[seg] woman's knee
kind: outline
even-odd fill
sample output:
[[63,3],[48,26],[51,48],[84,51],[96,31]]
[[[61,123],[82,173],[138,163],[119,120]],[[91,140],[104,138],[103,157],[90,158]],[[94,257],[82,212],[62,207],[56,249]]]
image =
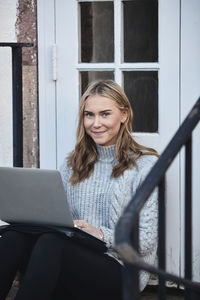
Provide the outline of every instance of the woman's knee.
[[62,242],[62,238],[58,235],[60,234],[52,233],[45,233],[40,235],[35,246],[39,247],[41,249],[45,249],[43,250],[57,248],[61,247]]
[[22,233],[14,231],[8,231],[4,233],[3,233],[1,238],[3,243],[8,247],[10,248],[11,247],[15,249],[15,251],[24,247],[25,243],[25,235]]
[[2,259],[19,262],[25,259],[25,258],[28,254],[29,253],[33,243],[31,238],[31,241],[28,236],[22,233],[13,231],[8,231],[4,233],[0,239],[0,255]]
[[8,239],[12,240],[15,239],[20,240],[22,239],[24,234],[23,233],[12,230],[9,230],[5,232],[2,234],[2,236],[4,239]]

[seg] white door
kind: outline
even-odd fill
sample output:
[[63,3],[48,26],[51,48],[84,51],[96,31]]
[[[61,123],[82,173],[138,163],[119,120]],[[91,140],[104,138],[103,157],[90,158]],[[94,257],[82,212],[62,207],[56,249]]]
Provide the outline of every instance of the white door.
[[[200,51],[200,0],[182,0],[181,3],[181,79],[180,83],[181,91],[181,121],[183,121],[191,108],[200,96],[200,61],[199,57]],[[199,232],[200,224],[200,219],[199,215],[200,207],[200,158],[199,154],[200,144],[200,122],[193,132],[193,165],[192,180],[193,212],[193,279],[200,282],[200,236]],[[181,179],[182,183],[181,191],[184,196],[184,179],[182,175]],[[182,154],[181,157],[182,169],[184,169],[184,157]],[[182,232],[184,229],[184,215],[182,212]],[[184,244],[182,240],[182,246],[181,253],[184,253]],[[181,256],[183,266],[184,255]],[[183,275],[184,268],[182,268],[182,273]]]
[[[45,168],[58,168],[69,151],[73,150],[78,113],[78,105],[81,93],[87,83],[96,78],[113,78],[125,89],[132,103],[135,116],[134,129],[134,135],[139,142],[155,148],[161,153],[178,127],[180,118],[179,113],[179,76],[180,0],[172,0],[102,1],[52,0],[38,0],[39,67],[39,93],[40,115],[40,167]],[[167,181],[167,238],[167,270],[180,274],[180,231],[179,158],[177,158],[168,172]]]

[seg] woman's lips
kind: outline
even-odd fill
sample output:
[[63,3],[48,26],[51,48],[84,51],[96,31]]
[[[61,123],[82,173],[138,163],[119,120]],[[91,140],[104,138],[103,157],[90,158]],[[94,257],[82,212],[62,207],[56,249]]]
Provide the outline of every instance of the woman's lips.
[[93,134],[98,136],[104,134],[105,132],[106,131],[102,131],[96,132],[97,131],[92,131]]

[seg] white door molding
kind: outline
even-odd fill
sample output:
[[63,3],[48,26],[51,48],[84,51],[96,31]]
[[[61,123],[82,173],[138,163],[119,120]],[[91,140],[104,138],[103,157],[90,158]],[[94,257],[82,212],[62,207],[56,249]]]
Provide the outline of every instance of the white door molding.
[[56,160],[57,154],[57,139],[56,116],[56,84],[53,78],[53,67],[52,60],[53,50],[53,46],[55,43],[55,21],[54,0],[37,0],[38,24],[38,65],[39,73],[38,71],[39,81],[39,138],[40,160],[40,168],[55,169],[57,166]]

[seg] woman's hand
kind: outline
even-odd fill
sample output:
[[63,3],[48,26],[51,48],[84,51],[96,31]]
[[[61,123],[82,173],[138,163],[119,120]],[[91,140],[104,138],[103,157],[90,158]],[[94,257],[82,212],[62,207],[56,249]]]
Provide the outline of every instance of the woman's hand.
[[83,220],[74,220],[74,224],[82,229],[98,238],[103,240],[103,235],[102,231],[98,228],[96,228],[92,226]]

